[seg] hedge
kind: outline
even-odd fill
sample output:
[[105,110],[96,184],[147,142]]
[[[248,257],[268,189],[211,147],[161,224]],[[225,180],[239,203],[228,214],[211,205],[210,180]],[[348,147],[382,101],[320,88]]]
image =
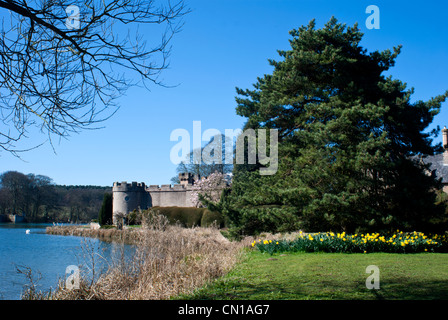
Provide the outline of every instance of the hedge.
[[224,220],[221,215],[217,212],[212,212],[206,208],[184,207],[153,207],[145,211],[148,212],[157,210],[161,214],[165,215],[172,224],[179,223],[184,227],[192,227],[196,226],[207,227],[211,225],[215,220],[221,228],[224,224]]

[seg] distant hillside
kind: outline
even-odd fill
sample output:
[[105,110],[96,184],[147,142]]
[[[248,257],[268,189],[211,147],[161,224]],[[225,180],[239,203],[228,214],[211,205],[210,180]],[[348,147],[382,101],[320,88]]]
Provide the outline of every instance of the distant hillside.
[[32,174],[25,174],[15,171],[8,171],[0,175],[0,214],[15,214],[24,215],[29,222],[89,222],[90,220],[98,218],[98,213],[102,203],[103,197],[106,192],[112,192],[112,187],[85,185],[55,185],[50,177]]

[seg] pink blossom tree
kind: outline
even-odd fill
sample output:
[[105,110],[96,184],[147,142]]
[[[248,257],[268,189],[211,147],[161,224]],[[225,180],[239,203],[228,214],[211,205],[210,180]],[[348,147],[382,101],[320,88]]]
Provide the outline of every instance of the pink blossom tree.
[[228,187],[229,183],[226,179],[225,175],[218,172],[216,172],[211,174],[207,177],[200,180],[194,183],[192,187],[192,192],[190,196],[190,200],[192,204],[196,207],[205,207],[205,204],[200,200],[200,195],[205,199],[212,202],[217,203],[220,199],[221,193],[223,189]]

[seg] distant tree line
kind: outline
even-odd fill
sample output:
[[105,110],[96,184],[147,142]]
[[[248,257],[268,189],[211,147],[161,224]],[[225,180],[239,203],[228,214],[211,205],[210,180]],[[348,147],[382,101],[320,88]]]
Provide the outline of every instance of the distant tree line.
[[15,214],[24,215],[28,222],[86,222],[98,218],[98,214],[102,204],[105,192],[111,192],[111,187],[93,186],[74,186],[56,185],[50,177],[42,175],[30,174],[25,174],[15,171],[8,171],[0,174],[0,214]]

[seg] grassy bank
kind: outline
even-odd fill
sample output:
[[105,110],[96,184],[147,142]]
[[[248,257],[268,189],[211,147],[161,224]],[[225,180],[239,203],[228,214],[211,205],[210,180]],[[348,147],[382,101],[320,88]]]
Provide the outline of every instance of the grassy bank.
[[[435,241],[446,241],[443,237],[432,238],[419,234],[402,234],[388,238],[376,234],[364,235],[359,239],[344,235],[295,233],[286,235],[264,235],[260,238],[250,238],[237,242],[232,242],[222,236],[217,228],[186,228],[170,225],[164,216],[157,216],[152,222],[141,227],[124,230],[104,229],[97,230],[77,227],[60,227],[50,228],[53,234],[73,235],[123,241],[125,238],[138,246],[137,254],[129,261],[122,260],[112,263],[109,269],[93,283],[86,278],[81,281],[81,288],[77,290],[67,290],[62,286],[49,298],[56,299],[213,299],[275,300],[282,299],[305,300],[353,300],[387,300],[448,299],[448,254],[431,252]],[[366,289],[366,280],[370,273],[365,273],[368,265],[378,266],[380,273],[380,290]],[[397,253],[373,252],[384,247],[390,249],[397,245],[401,250]],[[352,253],[333,251],[357,248]],[[404,253],[417,248],[424,253]],[[308,251],[327,250],[332,252],[303,252]],[[360,254],[358,249],[366,251]]]
[[[413,254],[398,254],[384,253],[362,254],[330,253],[301,253],[268,255],[255,250],[249,250],[244,262],[240,264],[228,274],[200,289],[196,290],[194,294],[180,296],[184,299],[291,299],[298,300],[337,299],[341,300],[352,299],[383,299],[387,300],[392,299],[448,299],[448,254],[429,253]],[[370,265],[377,265],[380,271],[380,290],[365,288],[368,275],[365,268]]]

